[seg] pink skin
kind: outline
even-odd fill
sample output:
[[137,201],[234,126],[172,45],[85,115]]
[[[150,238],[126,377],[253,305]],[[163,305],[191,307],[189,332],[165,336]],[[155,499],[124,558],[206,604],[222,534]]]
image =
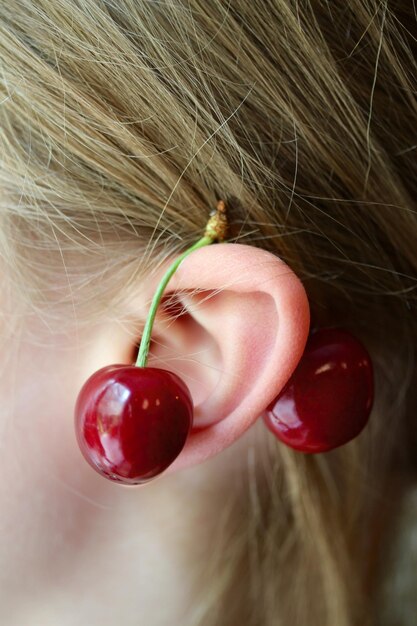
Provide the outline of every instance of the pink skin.
[[[135,625],[139,622],[156,626],[183,623],[194,598],[197,569],[207,556],[206,549],[226,500],[234,495],[236,480],[241,480],[250,454],[257,460],[270,433],[258,417],[286,383],[303,352],[309,329],[309,308],[304,289],[294,273],[278,257],[254,247],[224,243],[197,250],[185,259],[167,287],[169,292],[177,291],[189,311],[178,320],[161,310],[155,325],[149,367],[168,369],[180,376],[189,387],[195,406],[193,429],[179,458],[157,479],[142,487],[124,487],[103,478],[83,460],[74,432],[73,417],[76,398],[85,381],[97,370],[111,364],[132,364],[132,353],[150,301],[161,276],[173,259],[132,290],[121,293],[118,319],[112,319],[112,311],[104,310],[99,320],[79,329],[68,306],[66,323],[51,328],[40,318],[18,309],[17,299],[1,299],[2,374],[0,381],[2,404],[2,442],[0,496],[1,515],[0,572],[0,623],[10,626],[72,626],[77,623],[93,626]],[[22,321],[21,333],[9,328],[10,320]],[[164,602],[159,601],[161,587],[164,591]]]

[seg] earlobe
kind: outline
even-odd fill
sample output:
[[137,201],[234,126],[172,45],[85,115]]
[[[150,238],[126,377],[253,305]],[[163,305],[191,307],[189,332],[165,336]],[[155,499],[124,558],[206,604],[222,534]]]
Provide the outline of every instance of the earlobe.
[[[196,250],[183,261],[171,279],[166,292],[178,293],[190,314],[190,325],[199,325],[203,332],[195,334],[194,353],[199,352],[199,337],[209,338],[218,349],[221,360],[217,367],[218,379],[210,394],[200,402],[195,404],[193,428],[179,457],[164,473],[169,473],[201,462],[220,452],[239,438],[255,421],[266,407],[281,390],[295,369],[302,355],[309,334],[310,318],[308,299],[302,283],[290,268],[274,254],[252,246],[230,243],[219,243]],[[193,372],[194,381],[204,376],[204,368],[199,368],[197,355]],[[175,320],[167,328],[167,332],[175,333]],[[155,279],[155,285],[166,268],[164,264]],[[170,366],[161,363],[155,366],[176,371]],[[192,390],[193,385],[178,371]]]

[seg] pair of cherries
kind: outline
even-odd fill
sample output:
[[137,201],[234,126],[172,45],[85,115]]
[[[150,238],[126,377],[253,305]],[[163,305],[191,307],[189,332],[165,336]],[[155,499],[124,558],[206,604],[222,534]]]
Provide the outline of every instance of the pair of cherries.
[[[194,250],[216,240],[223,241],[226,231],[225,204],[219,200],[216,211],[212,212],[204,236],[178,258],[165,274],[155,294],[142,338],[136,365],[117,364],[104,367],[94,373],[83,385],[76,401],[75,412],[76,437],[81,450],[88,463],[104,477],[128,485],[144,483],[162,473],[181,453],[193,425],[193,402],[189,389],[179,376],[170,371],[146,366],[152,324],[166,284],[185,256]],[[296,369],[278,396],[265,408],[262,417],[269,430],[286,445],[305,453],[324,452],[343,445],[358,435],[367,423],[373,403],[374,390],[372,362],[364,346],[346,330],[330,328],[311,331],[302,357]]]
[[[104,367],[93,374],[82,387],[76,406],[76,429],[79,445],[87,461],[101,474],[109,479],[127,484],[143,483],[160,474],[177,458],[184,446],[193,424],[193,402],[188,386],[174,373],[164,369],[117,364]],[[371,360],[363,345],[348,332],[340,329],[320,329],[311,333],[298,366],[281,392],[268,406],[262,416],[267,426],[282,442],[299,451],[310,453],[324,452],[344,444],[358,435],[367,423],[373,400],[373,377]]]

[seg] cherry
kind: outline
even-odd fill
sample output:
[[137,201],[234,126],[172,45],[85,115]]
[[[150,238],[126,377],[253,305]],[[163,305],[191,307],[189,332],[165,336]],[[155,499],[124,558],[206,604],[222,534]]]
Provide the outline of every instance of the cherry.
[[344,329],[322,328],[312,332],[307,342],[304,353],[295,371],[280,393],[268,406],[262,416],[269,430],[285,444],[297,450],[307,453],[324,452],[340,446],[355,438],[366,425],[372,408],[374,393],[374,382],[371,358],[362,343]]
[[117,364],[105,366],[91,375],[81,388],[75,406],[75,427],[77,440],[82,453],[89,464],[103,476],[111,480],[130,485],[144,483],[160,474],[177,458],[184,446],[193,423],[193,401],[187,385],[173,372],[163,369],[146,367],[151,338],[152,325],[165,288],[171,277],[186,256],[198,248],[224,239],[228,228],[225,202],[220,200],[207,223],[204,235],[176,259],[164,274],[153,297],[144,329],[135,365]]
[[83,385],[76,402],[76,433],[79,446],[86,460],[102,475],[109,479],[127,484],[137,484],[145,482],[159,474],[171,464],[183,448],[193,423],[193,402],[189,389],[176,374],[167,370],[155,368],[143,368],[120,364],[105,366],[95,372]]

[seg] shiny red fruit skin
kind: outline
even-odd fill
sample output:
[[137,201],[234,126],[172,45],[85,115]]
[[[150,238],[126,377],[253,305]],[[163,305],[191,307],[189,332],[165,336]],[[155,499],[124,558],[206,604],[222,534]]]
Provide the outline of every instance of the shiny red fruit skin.
[[304,353],[295,371],[281,392],[268,406],[262,416],[268,428],[277,438],[290,447],[305,453],[313,453],[324,452],[343,445],[357,436],[367,424],[374,399],[374,379],[371,358],[363,345],[346,330],[333,328],[324,328],[313,331],[308,339]]
[[183,448],[193,423],[193,401],[188,387],[175,373],[163,369],[116,364],[104,367],[92,374],[80,390],[75,407],[75,427],[78,444],[87,462],[97,471],[108,479],[130,485],[144,483],[163,472],[177,457]]

